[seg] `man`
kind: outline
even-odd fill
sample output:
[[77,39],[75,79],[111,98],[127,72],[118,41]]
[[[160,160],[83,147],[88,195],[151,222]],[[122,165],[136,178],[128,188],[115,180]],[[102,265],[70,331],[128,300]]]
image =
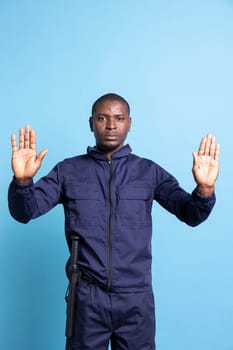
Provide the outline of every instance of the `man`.
[[131,126],[130,109],[127,101],[119,95],[108,94],[99,98],[93,105],[89,123],[96,140],[96,147],[89,147],[86,154],[67,159],[57,164],[48,175],[33,184],[33,178],[40,167],[47,150],[36,153],[36,134],[29,126],[20,129],[18,148],[16,141],[16,136],[12,134],[12,165],[14,176],[9,188],[9,209],[15,219],[24,223],[47,212],[59,203],[63,205],[65,216],[65,231],[69,249],[71,242],[71,235],[77,234],[80,238],[79,251],[79,268],[82,273],[81,280],[76,292],[77,300],[75,314],[75,334],[67,340],[66,350],[90,349],[106,350],[110,341],[113,350],[147,350],[155,349],[155,329],[154,302],[151,279],[151,240],[152,230],[151,207],[154,200],[187,224],[193,226],[198,225],[208,217],[215,203],[214,185],[218,175],[219,168],[218,163],[220,148],[211,134],[202,139],[198,152],[193,154],[193,173],[197,186],[191,194],[184,191],[179,185],[175,178],[151,160],[141,158],[131,153],[130,145],[123,145]]

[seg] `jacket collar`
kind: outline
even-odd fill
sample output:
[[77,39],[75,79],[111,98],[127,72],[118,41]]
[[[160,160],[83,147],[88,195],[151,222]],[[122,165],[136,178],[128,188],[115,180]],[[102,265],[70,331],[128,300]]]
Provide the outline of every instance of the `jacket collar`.
[[[87,151],[88,155],[96,159],[103,160],[107,160],[106,154],[103,152],[99,150],[95,147],[90,147],[90,145],[87,149]],[[124,157],[128,156],[131,152],[132,151],[131,147],[127,144],[117,151],[112,154],[112,159],[115,159]]]

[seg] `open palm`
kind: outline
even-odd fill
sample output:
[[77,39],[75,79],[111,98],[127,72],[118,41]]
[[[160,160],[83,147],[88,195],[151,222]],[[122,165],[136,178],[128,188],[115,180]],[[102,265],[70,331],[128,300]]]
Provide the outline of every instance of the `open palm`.
[[219,162],[220,146],[216,142],[213,136],[209,134],[202,139],[200,145],[198,153],[193,152],[193,172],[194,178],[197,184],[203,186],[210,187],[214,186],[214,184],[218,176],[219,170]]
[[19,147],[17,146],[16,137],[13,133],[11,138],[12,148],[12,167],[16,180],[23,184],[29,183],[35,174],[36,174],[40,167],[43,159],[47,151],[46,149],[42,151],[37,155],[36,152],[36,135],[35,131],[30,128],[30,126],[26,126],[26,128],[20,128],[19,135]]

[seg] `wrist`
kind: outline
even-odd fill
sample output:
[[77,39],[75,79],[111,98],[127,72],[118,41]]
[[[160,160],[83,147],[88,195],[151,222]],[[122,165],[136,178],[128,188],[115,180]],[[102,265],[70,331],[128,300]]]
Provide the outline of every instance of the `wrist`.
[[32,182],[32,178],[27,177],[29,178],[19,178],[15,177],[15,180],[18,184],[23,185],[27,185],[31,183]]
[[201,185],[197,185],[196,191],[202,196],[207,197],[211,196],[214,193],[215,189],[214,184],[213,186]]

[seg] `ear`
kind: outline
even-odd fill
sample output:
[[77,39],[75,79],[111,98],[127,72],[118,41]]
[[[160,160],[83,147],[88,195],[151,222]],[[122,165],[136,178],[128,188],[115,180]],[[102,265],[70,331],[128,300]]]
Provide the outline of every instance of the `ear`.
[[131,128],[132,118],[130,116],[129,119],[128,132],[132,129]]
[[93,132],[93,117],[91,117],[93,116],[89,117],[89,124],[91,132]]

